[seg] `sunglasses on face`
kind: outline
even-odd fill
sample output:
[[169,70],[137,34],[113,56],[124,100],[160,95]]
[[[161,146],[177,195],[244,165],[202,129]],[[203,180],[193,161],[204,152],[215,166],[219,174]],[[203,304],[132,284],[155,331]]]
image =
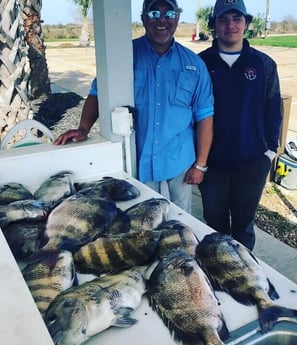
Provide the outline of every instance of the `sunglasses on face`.
[[150,19],[158,19],[162,16],[163,16],[167,19],[175,19],[178,15],[178,13],[176,11],[172,10],[168,10],[164,13],[160,13],[162,12],[158,10],[151,10],[144,14]]

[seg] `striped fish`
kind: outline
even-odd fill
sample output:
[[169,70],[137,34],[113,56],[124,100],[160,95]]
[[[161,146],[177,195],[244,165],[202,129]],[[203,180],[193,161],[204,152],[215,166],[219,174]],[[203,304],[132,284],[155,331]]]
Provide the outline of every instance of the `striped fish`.
[[34,193],[34,197],[36,200],[45,201],[52,205],[53,208],[58,204],[64,199],[70,196],[76,192],[74,185],[73,178],[73,173],[66,171],[61,171],[51,176],[42,183]]
[[196,254],[196,259],[212,281],[214,288],[224,291],[229,294],[240,303],[247,305],[257,305],[259,316],[259,322],[261,330],[264,333],[270,330],[274,325],[279,317],[297,317],[297,310],[287,308],[279,305],[274,302],[279,296],[275,288],[267,276],[264,270],[252,252],[245,247],[229,235],[216,232],[214,232],[204,237],[197,247]]
[[173,249],[168,255],[163,257],[153,271],[147,283],[147,295],[150,305],[157,313],[169,330],[174,339],[178,344],[189,345],[197,344],[218,345],[224,345],[223,340],[228,338],[229,333],[225,323],[224,318],[212,288],[206,276],[194,258],[180,249]]
[[75,187],[80,190],[91,187],[92,188],[100,189],[107,194],[108,197],[115,201],[125,201],[137,198],[140,194],[140,192],[136,186],[132,185],[129,181],[112,177],[106,176],[99,180],[89,182],[75,183]]
[[155,253],[161,232],[159,231],[154,231],[149,230],[137,232],[127,233],[106,237],[100,237],[94,241],[83,246],[73,254],[75,266],[78,272],[85,273],[91,273],[99,275],[99,274],[107,272],[113,272],[122,269],[129,268],[133,266],[146,264],[152,257]]
[[18,201],[20,200],[33,199],[33,196],[31,192],[25,187],[22,184],[14,182],[10,182],[8,183],[0,186],[0,205],[6,205],[12,202]]
[[61,292],[73,286],[76,281],[76,277],[72,254],[71,252],[63,251],[59,253],[55,267],[50,268],[46,262],[39,261],[28,264],[22,271],[23,276],[29,288],[39,310],[43,318],[49,305],[55,298]]
[[45,317],[45,322],[55,345],[79,345],[86,342],[89,338],[111,327],[130,327],[138,321],[133,318],[131,314],[141,303],[142,297],[145,292],[145,283],[143,277],[143,273],[146,267],[134,267],[129,270],[123,271],[114,275],[109,274],[69,289],[63,292],[53,301],[49,307]]
[[134,205],[127,209],[126,212],[130,220],[131,230],[151,230],[157,227],[163,222],[167,220],[168,215],[170,207],[170,203],[167,199],[163,198],[152,198],[145,200]]
[[14,222],[27,220],[30,221],[34,221],[47,219],[51,209],[47,203],[40,201],[32,199],[27,199],[25,200],[20,200],[12,202],[7,205],[0,205],[0,227],[3,228],[9,224]]
[[161,224],[157,229],[161,231],[161,235],[156,254],[158,258],[162,258],[168,254],[174,249],[180,248],[181,249],[193,257],[195,257],[196,253],[196,248],[199,242],[198,238],[190,227],[177,220],[170,220]]

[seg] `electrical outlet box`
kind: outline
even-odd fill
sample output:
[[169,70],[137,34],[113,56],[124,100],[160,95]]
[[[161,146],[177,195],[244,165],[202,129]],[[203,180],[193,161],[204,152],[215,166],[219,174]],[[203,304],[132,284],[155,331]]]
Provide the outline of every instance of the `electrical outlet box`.
[[111,115],[112,125],[112,129],[113,133],[122,136],[127,136],[131,134],[131,130],[133,129],[133,124],[132,115],[127,107],[117,107],[112,111]]

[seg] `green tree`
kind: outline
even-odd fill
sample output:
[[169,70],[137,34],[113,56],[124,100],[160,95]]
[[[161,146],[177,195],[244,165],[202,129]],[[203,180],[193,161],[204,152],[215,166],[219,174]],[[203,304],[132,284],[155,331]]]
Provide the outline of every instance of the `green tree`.
[[249,28],[248,32],[250,32],[249,36],[250,38],[252,32],[252,37],[254,37],[261,36],[265,29],[265,21],[261,16],[259,13],[257,16],[254,16],[252,21],[250,25],[249,24]]
[[70,0],[79,6],[82,16],[82,25],[79,45],[83,47],[91,46],[90,45],[90,35],[89,24],[88,13],[90,9],[92,4],[92,0]]
[[213,8],[212,6],[208,6],[206,7],[200,8],[199,11],[196,12],[196,16],[197,20],[199,23],[200,32],[198,34],[200,39],[206,38],[207,37],[208,39],[208,34],[210,33],[210,29],[208,27],[208,23],[209,17],[212,13],[213,12]]

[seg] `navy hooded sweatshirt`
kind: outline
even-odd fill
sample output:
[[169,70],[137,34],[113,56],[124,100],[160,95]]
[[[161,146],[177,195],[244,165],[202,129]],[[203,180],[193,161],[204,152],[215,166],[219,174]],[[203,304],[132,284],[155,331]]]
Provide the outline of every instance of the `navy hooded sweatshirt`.
[[214,40],[212,46],[199,54],[206,64],[213,82],[214,102],[214,139],[208,160],[208,166],[221,169],[235,169],[243,167],[251,161],[261,156],[269,149],[276,152],[279,144],[279,134],[282,117],[281,110],[281,99],[279,82],[276,63],[267,55],[251,47],[246,39],[244,40],[243,49],[240,56],[231,67],[220,57],[217,45],[217,40]]

